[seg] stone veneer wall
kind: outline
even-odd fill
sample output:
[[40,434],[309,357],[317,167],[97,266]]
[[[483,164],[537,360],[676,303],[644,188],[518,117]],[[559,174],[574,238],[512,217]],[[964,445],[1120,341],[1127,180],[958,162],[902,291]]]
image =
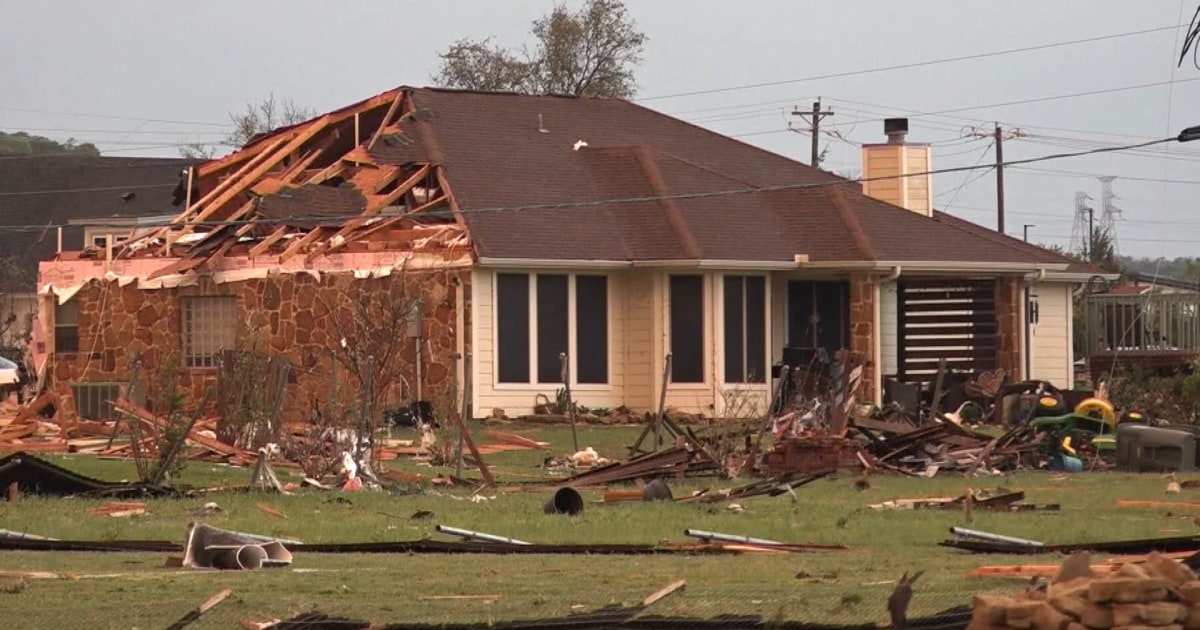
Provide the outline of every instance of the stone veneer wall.
[[1022,323],[1020,315],[1020,305],[1023,298],[1022,281],[1021,277],[1000,277],[995,280],[995,303],[997,327],[997,368],[1006,370],[1010,381],[1019,381],[1023,379],[1023,363],[1021,359],[1021,333]]
[[[324,407],[331,399],[334,358],[330,352],[339,348],[340,335],[324,305],[328,303],[344,323],[352,299],[376,299],[390,289],[392,295],[420,296],[423,312],[423,399],[448,402],[455,384],[456,310],[464,307],[468,332],[470,319],[467,304],[456,304],[456,283],[464,284],[464,302],[470,302],[469,270],[401,272],[377,279],[355,279],[351,273],[325,274],[318,280],[306,274],[286,274],[219,285],[203,279],[198,286],[150,290],[104,281],[90,281],[71,299],[79,301],[80,353],[51,355],[49,386],[59,395],[68,416],[75,411],[70,385],[77,382],[129,383],[135,356],[143,362],[141,381],[158,377],[182,351],[180,297],[229,296],[238,297],[239,345],[253,338],[260,350],[286,357],[292,365],[283,417],[289,421],[307,419],[314,404]],[[198,402],[206,386],[217,382],[216,368],[175,368],[178,385],[188,393],[187,406]],[[399,360],[394,362],[406,383],[415,384],[415,343],[406,337],[398,341]],[[337,366],[338,396],[345,403],[355,398],[360,388],[342,365]],[[385,404],[406,401],[397,385],[385,393]]]
[[850,288],[850,351],[863,355],[866,359],[862,375],[860,390],[857,394],[860,400],[872,400],[874,396],[874,372],[877,368],[879,357],[874,356],[875,347],[874,337],[877,332],[874,328],[874,312],[878,279],[868,274],[857,274],[851,277]]

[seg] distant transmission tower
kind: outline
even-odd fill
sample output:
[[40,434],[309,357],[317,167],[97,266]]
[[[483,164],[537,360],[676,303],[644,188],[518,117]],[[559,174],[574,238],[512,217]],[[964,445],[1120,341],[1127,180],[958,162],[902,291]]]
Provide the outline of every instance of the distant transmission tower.
[[1100,224],[1101,231],[1109,237],[1112,244],[1114,254],[1119,253],[1118,246],[1116,222],[1123,211],[1114,205],[1113,201],[1117,198],[1112,189],[1112,183],[1117,176],[1102,176],[1098,178],[1102,184],[1102,195],[1101,204],[1102,210]]
[[1069,251],[1087,257],[1091,236],[1091,226],[1093,219],[1093,210],[1088,203],[1092,199],[1085,191],[1076,191],[1075,196],[1075,214]]

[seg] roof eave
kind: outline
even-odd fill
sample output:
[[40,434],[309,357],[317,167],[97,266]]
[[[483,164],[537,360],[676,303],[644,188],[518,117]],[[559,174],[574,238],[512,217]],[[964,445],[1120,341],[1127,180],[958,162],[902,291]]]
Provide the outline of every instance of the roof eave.
[[1069,265],[1065,263],[1004,263],[973,261],[819,261],[799,264],[800,269],[842,270],[867,270],[885,272],[894,272],[898,268],[903,272],[971,273],[988,272],[1004,274],[1046,272],[1047,274],[1066,271]]

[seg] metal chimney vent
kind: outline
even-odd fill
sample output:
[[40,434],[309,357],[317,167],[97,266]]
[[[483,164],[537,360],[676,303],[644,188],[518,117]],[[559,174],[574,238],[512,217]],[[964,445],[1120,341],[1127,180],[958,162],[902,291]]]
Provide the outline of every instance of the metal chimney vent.
[[888,118],[884,120],[884,131],[888,138],[888,144],[903,144],[909,128],[908,122],[908,118]]

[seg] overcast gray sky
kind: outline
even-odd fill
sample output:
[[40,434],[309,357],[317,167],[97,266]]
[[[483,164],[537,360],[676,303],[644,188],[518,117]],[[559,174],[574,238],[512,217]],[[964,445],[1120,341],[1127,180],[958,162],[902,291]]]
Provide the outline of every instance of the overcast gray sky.
[[[935,169],[993,160],[988,140],[962,138],[972,125],[989,131],[996,120],[1027,135],[1004,143],[1006,160],[1163,138],[1200,122],[1200,72],[1190,62],[1174,67],[1185,28],[1198,0],[1012,0],[988,2],[953,0],[757,1],[732,4],[725,0],[627,0],[629,10],[649,39],[639,77],[639,99],[645,105],[807,162],[810,138],[787,130],[794,105],[807,108],[817,96],[836,114],[824,123],[832,150],[827,167],[849,175],[860,171],[859,143],[881,141],[883,116],[946,112],[912,118],[910,140],[934,142]],[[554,7],[551,0],[463,0],[436,2],[344,0],[208,0],[204,2],[57,0],[0,0],[0,129],[90,141],[112,155],[177,155],[178,143],[218,139],[228,128],[228,112],[271,92],[324,112],[401,84],[429,85],[441,50],[455,39],[494,36],[501,45],[528,41],[529,22]],[[1200,142],[1049,162],[1006,171],[1008,233],[1018,235],[1030,223],[1030,240],[1065,246],[1071,237],[1076,190],[1088,192],[1100,216],[1100,175],[1115,175],[1116,205],[1124,211],[1117,232],[1122,253],[1167,257],[1200,255]],[[995,180],[993,174],[955,173],[935,178],[938,207],[988,226],[995,226]],[[955,62],[814,80],[805,78],[1056,43],[1057,47]],[[1164,30],[1075,45],[1065,42],[1150,29]],[[1035,102],[1022,101],[1145,85],[1155,86]],[[686,93],[774,82],[779,84],[681,96]]]

